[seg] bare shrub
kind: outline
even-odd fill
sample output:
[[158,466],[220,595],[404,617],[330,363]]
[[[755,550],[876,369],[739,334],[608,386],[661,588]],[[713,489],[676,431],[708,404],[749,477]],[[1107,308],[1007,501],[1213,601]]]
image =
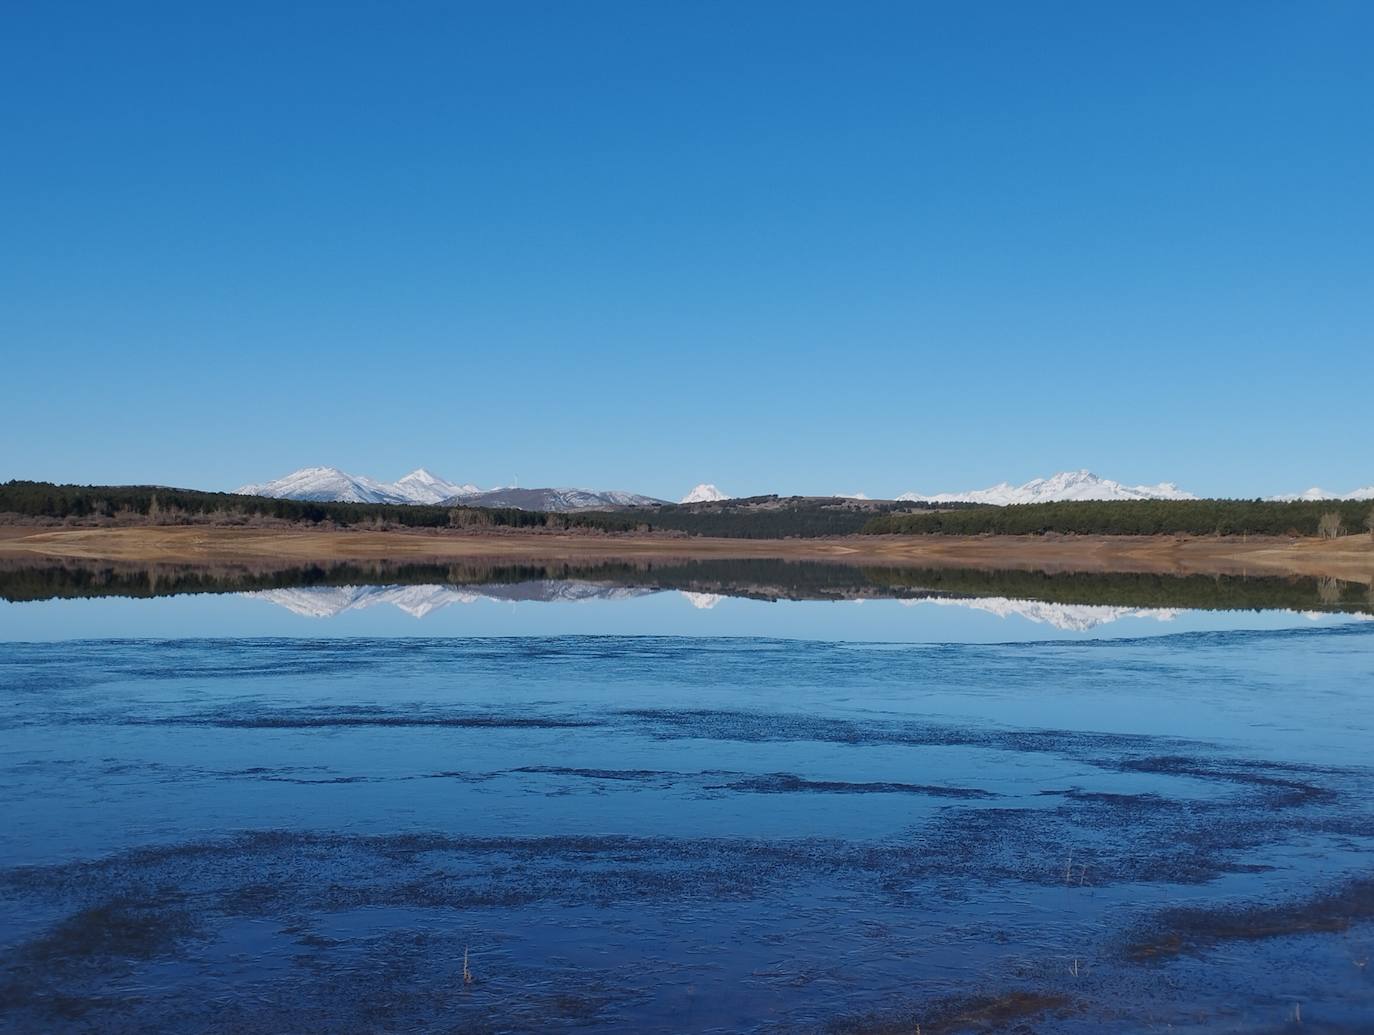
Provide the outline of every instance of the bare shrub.
[[1323,539],[1334,539],[1340,537],[1343,532],[1343,521],[1339,512],[1328,512],[1321,515],[1318,525],[1318,535]]

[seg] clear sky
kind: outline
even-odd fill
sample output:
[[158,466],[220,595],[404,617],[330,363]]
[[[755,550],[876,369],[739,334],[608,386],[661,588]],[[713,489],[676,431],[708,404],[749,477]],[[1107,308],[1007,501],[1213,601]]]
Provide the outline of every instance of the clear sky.
[[84,482],[150,482],[222,489],[318,463],[389,479],[421,464],[455,481],[627,488],[670,497],[707,480],[733,492],[942,491],[1084,467],[1127,482],[1174,480],[1193,491],[1241,495],[1374,483],[1374,59],[1374,3],[1347,2],[803,2],[50,3],[9,2],[0,29],[0,476]]

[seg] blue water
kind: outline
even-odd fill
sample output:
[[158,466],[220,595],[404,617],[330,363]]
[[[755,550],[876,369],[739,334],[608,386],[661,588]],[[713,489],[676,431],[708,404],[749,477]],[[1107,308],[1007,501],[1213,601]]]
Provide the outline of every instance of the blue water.
[[0,604],[0,783],[6,804],[0,843],[0,1031],[764,1031],[1149,1030],[1257,1031],[1367,1030],[1374,1014],[1374,926],[1356,902],[1336,929],[1188,941],[1183,951],[1142,962],[1134,948],[1169,926],[1170,910],[1311,904],[1373,873],[1374,622],[1290,613],[1071,613],[975,606],[711,601],[671,593],[558,603],[480,599],[412,614],[388,599],[340,610],[341,596],[294,599],[312,618],[264,595]]

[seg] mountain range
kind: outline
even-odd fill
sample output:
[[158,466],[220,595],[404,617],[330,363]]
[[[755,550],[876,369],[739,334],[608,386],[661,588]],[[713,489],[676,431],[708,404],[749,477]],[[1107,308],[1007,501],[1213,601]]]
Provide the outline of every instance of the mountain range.
[[1162,499],[1189,500],[1199,498],[1169,482],[1153,485],[1128,486],[1116,481],[1102,478],[1085,469],[1071,472],[1062,472],[1047,478],[1038,478],[1018,486],[1003,482],[988,488],[928,495],[910,492],[898,496],[897,500],[933,503],[964,502],[1003,505],[1080,500],[1129,500]]
[[321,502],[344,502],[398,504],[457,504],[486,507],[506,507],[553,512],[662,504],[666,501],[638,494],[613,490],[601,491],[573,488],[525,488],[509,487],[484,490],[475,485],[450,482],[423,468],[418,468],[394,482],[383,482],[363,476],[350,474],[334,467],[308,467],[271,481],[244,485],[233,491],[238,494]]
[[[451,505],[515,508],[553,512],[663,505],[669,501],[633,492],[576,488],[533,488],[503,487],[484,490],[475,485],[450,482],[421,467],[393,482],[383,482],[330,467],[309,467],[268,482],[245,485],[234,491],[241,494],[324,502]],[[982,489],[930,494],[908,492],[896,497],[898,501],[1003,505],[1080,500],[1191,500],[1200,498],[1168,481],[1153,485],[1130,485],[1100,477],[1087,469],[1060,473],[1017,485],[1005,482]],[[1273,501],[1374,499],[1374,484],[1344,494],[1313,488],[1304,492],[1266,497]],[[712,483],[698,484],[679,501],[685,505],[720,502],[733,498]],[[850,498],[867,499],[863,494],[853,493]]]
[[1374,485],[1356,489],[1344,494],[1332,492],[1316,487],[1311,488],[1300,493],[1277,495],[1266,498],[1271,501],[1280,502],[1331,500],[1355,501],[1366,500],[1374,500]]
[[458,495],[444,502],[466,506],[489,507],[508,507],[526,510],[563,513],[580,510],[600,510],[630,507],[661,505],[667,501],[639,494],[615,490],[594,490],[575,488],[526,488],[508,487]]
[[436,504],[451,498],[481,492],[477,486],[456,484],[442,479],[421,467],[392,483],[380,482],[363,476],[353,475],[333,467],[310,467],[301,469],[273,481],[245,485],[233,491],[238,494],[322,502],[384,503],[393,504]]

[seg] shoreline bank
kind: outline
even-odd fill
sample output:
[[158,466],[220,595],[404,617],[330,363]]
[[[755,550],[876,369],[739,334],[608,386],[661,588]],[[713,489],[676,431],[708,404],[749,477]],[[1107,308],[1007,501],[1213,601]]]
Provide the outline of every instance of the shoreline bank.
[[1364,534],[1332,540],[1257,537],[1003,536],[855,536],[809,539],[730,539],[701,537],[543,533],[456,533],[299,529],[255,529],[207,526],[145,526],[118,528],[66,528],[11,526],[0,528],[0,560],[210,564],[232,562],[320,563],[362,561],[536,560],[540,561],[762,559],[834,562],[855,565],[951,567],[1068,572],[1115,572],[1170,575],[1285,575],[1334,578],[1374,585],[1374,539]]

